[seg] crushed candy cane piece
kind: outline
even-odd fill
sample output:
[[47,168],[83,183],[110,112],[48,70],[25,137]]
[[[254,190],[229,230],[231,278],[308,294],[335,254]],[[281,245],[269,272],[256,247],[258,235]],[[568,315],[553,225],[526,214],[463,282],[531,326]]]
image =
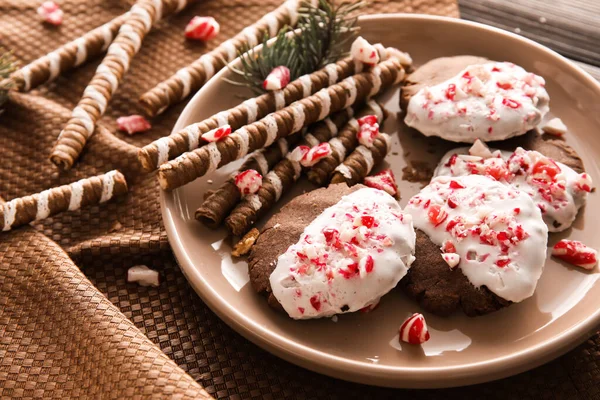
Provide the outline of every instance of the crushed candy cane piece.
[[552,256],[556,257],[573,265],[589,270],[593,269],[597,262],[597,251],[587,246],[583,243],[578,241],[564,239],[555,244],[552,250]]
[[138,265],[132,267],[128,269],[127,276],[127,282],[135,282],[142,286],[147,286],[158,287],[160,283],[159,274],[157,271],[151,269],[144,265]]
[[287,156],[290,161],[299,162],[303,159],[310,150],[309,146],[302,145],[297,147]]
[[458,254],[454,253],[444,253],[443,252],[442,257],[447,264],[449,265],[450,269],[454,269],[459,263],[460,261],[460,257]]
[[232,130],[230,125],[224,125],[222,126],[217,128],[203,134],[202,134],[201,138],[206,141],[209,142],[215,142],[221,140],[222,138],[227,136],[231,134]]
[[211,40],[219,34],[220,30],[220,25],[213,17],[195,16],[189,22],[185,29],[185,37],[189,39],[205,41]]
[[282,66],[278,66],[271,71],[266,78],[263,83],[263,88],[266,90],[271,91],[283,89],[289,83],[291,78],[291,74],[289,68]]
[[131,135],[137,133],[146,131],[152,128],[150,122],[146,120],[143,116],[139,115],[132,115],[120,117],[116,120],[119,131],[124,131]]
[[[357,137],[360,144],[369,148],[373,146],[375,139],[379,133],[379,125],[375,116],[368,116],[360,119],[364,121],[361,123],[359,119],[359,129],[357,133]],[[371,122],[374,118],[375,122]]]
[[430,335],[428,331],[424,316],[419,313],[415,313],[405,321],[400,328],[399,333],[399,339],[404,342],[412,344],[420,344],[424,343],[430,339]]
[[373,176],[366,177],[364,180],[364,184],[369,187],[385,191],[392,196],[397,197],[398,193],[398,188],[395,179],[395,177],[391,169],[386,169]]
[[370,65],[376,65],[379,61],[379,55],[375,47],[363,38],[359,36],[352,44],[351,49],[351,55],[353,59]]
[[555,136],[564,136],[568,131],[566,126],[560,118],[554,118],[544,124],[541,128],[544,133],[549,134]]
[[46,22],[56,26],[61,25],[63,21],[63,17],[64,13],[60,8],[58,4],[53,1],[46,1],[38,7],[37,12],[43,19]]
[[238,188],[243,196],[248,195],[255,194],[259,190],[262,185],[262,175],[255,170],[251,169],[242,172],[238,174],[235,178],[235,183]]
[[359,127],[361,127],[365,125],[374,125],[378,123],[378,120],[376,116],[374,115],[367,115],[363,117],[358,119],[357,121],[359,125]]
[[590,175],[586,173],[582,173],[581,172],[575,181],[574,186],[576,190],[587,192],[591,192],[593,188],[593,183],[592,179]]
[[476,139],[476,140],[469,150],[469,154],[473,156],[477,156],[483,158],[483,159],[490,158],[494,155],[492,153],[489,149],[486,144],[481,141],[480,139]]
[[316,164],[319,160],[332,154],[332,149],[329,143],[325,142],[311,148],[304,156],[301,161],[301,164],[305,167],[311,167]]

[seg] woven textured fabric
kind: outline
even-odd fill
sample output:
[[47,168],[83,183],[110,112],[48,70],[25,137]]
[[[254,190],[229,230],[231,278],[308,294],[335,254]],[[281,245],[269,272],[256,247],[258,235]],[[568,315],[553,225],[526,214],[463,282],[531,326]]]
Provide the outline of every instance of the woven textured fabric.
[[[7,200],[117,168],[126,174],[131,188],[130,195],[116,201],[47,219],[44,223],[0,235],[0,398],[30,398],[34,397],[121,398],[133,397],[226,398],[398,398],[404,395],[419,399],[450,398],[600,398],[600,338],[594,337],[570,353],[538,369],[498,382],[444,391],[406,391],[375,388],[324,377],[282,361],[245,340],[216,317],[192,290],[172,257],[160,216],[156,176],[142,174],[136,158],[137,147],[168,134],[184,104],[176,106],[153,121],[153,130],[133,137],[116,132],[115,117],[142,112],[136,98],[148,89],[240,29],[251,20],[280,3],[274,0],[201,0],[186,11],[159,23],[147,38],[84,153],[73,170],[59,174],[48,159],[49,151],[100,60],[92,61],[29,94],[12,94],[10,104],[0,118],[0,196]],[[42,0],[0,0],[0,45],[12,49],[19,60],[26,63],[127,10],[133,2],[113,0],[63,0],[64,24],[56,28],[43,25],[34,11]],[[458,16],[455,0],[383,0],[371,2],[368,12],[416,12]],[[221,24],[221,35],[207,45],[183,40],[182,30],[192,15],[214,15]],[[157,288],[145,288],[125,282],[128,267],[142,263],[161,272],[162,284]]]

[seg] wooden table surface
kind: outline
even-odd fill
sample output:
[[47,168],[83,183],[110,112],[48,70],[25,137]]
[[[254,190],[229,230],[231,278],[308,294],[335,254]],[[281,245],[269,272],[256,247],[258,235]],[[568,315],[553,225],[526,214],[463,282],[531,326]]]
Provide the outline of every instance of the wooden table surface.
[[483,23],[514,32],[534,40],[549,47],[574,61],[598,80],[600,80],[600,0],[459,0],[461,18]]

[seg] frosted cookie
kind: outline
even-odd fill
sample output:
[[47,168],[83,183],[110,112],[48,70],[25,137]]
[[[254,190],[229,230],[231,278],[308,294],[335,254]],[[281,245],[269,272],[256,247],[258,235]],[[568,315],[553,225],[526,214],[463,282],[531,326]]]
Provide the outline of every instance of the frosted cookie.
[[458,148],[447,153],[442,159],[435,172],[435,176],[461,176],[474,174],[487,176],[502,183],[510,185],[515,188],[528,194],[542,213],[543,218],[550,232],[559,232],[569,228],[576,218],[578,211],[586,202],[587,196],[593,187],[592,179],[586,172],[579,173],[572,168],[537,151],[524,149],[519,146],[514,152],[488,149],[482,142],[478,141],[470,148]]
[[411,217],[403,212],[395,199],[383,191],[358,185],[352,188],[339,184],[307,193],[294,199],[269,221],[255,244],[249,257],[250,278],[255,289],[260,293],[268,295],[270,304],[283,309],[291,318],[300,319],[327,317],[337,314],[357,311],[378,303],[380,298],[394,288],[406,274],[414,259],[415,235]]
[[[485,62],[481,59],[467,56],[462,56],[434,60],[426,64],[410,76],[409,80],[412,85],[405,88],[401,97],[406,111],[405,123],[427,136],[437,136],[449,141],[472,143],[477,139],[484,141],[503,140],[524,134],[538,125],[549,109],[549,96],[544,87],[545,83],[544,79],[514,64],[506,62]],[[463,65],[462,69],[456,71],[457,67]],[[440,77],[448,78],[443,81]]]
[[539,209],[528,195],[508,186],[481,175],[467,175],[453,178],[442,176],[436,178],[409,201],[404,211],[412,216],[414,225],[417,230],[416,260],[401,284],[404,290],[426,310],[439,315],[447,315],[460,308],[469,316],[482,315],[528,298],[533,294],[544,266],[548,231]]

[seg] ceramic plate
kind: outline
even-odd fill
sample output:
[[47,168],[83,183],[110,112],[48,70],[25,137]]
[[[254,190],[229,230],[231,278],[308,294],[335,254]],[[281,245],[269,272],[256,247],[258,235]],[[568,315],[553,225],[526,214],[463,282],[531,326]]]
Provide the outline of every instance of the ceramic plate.
[[[194,219],[194,212],[200,205],[206,191],[218,187],[240,164],[236,163],[170,193],[162,192],[161,199],[163,218],[173,250],[183,271],[198,294],[223,320],[245,337],[274,354],[306,368],[339,378],[363,383],[395,387],[447,387],[477,383],[509,376],[539,365],[565,352],[588,337],[600,321],[598,270],[588,273],[548,259],[536,292],[532,298],[487,316],[472,319],[460,314],[445,319],[425,314],[432,338],[421,347],[398,343],[397,329],[409,314],[421,310],[398,289],[385,296],[376,311],[340,316],[337,322],[330,320],[294,321],[270,309],[265,300],[254,292],[248,282],[246,262],[232,259],[225,230],[210,231]],[[417,66],[435,57],[470,54],[501,61],[510,61],[545,77],[551,98],[552,116],[559,116],[571,130],[566,141],[578,151],[595,182],[600,182],[600,175],[597,162],[600,158],[600,87],[595,80],[563,57],[540,45],[516,35],[482,25],[454,19],[425,16],[388,14],[361,18],[362,35],[370,41],[396,47],[411,54]],[[393,88],[381,98],[391,114],[382,130],[393,136],[393,149],[387,160],[398,179],[406,165],[418,161],[433,161],[441,154],[418,135],[397,121],[398,88]],[[238,104],[247,93],[221,80],[230,73],[226,68],[218,74],[194,96],[179,118],[174,131]],[[549,246],[564,237],[582,240],[594,248],[600,248],[600,237],[597,233],[596,210],[600,209],[600,195],[593,194],[571,230],[550,236]],[[417,184],[400,181],[402,207],[421,187]],[[280,206],[311,186],[304,181],[281,199]]]

